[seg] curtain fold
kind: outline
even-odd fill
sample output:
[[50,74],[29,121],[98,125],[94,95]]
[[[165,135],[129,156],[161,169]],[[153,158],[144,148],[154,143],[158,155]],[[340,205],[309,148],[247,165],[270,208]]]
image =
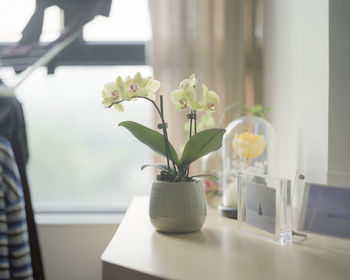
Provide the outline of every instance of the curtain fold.
[[[246,86],[245,79],[246,60],[245,56],[247,53],[245,39],[246,29],[252,25],[247,24],[247,2],[240,0],[236,1],[228,0],[176,0],[149,0],[149,4],[152,24],[153,38],[149,50],[150,63],[154,68],[154,77],[162,83],[160,93],[164,95],[165,117],[169,125],[169,137],[175,148],[184,143],[186,134],[182,125],[186,121],[185,113],[175,111],[175,107],[170,100],[170,92],[177,87],[179,82],[183,79],[189,77],[191,73],[195,73],[198,80],[197,96],[202,92],[201,83],[205,84],[219,95],[220,101],[213,116],[218,121],[222,115],[225,107],[233,102],[246,103],[245,90]],[[232,120],[235,114],[234,110],[227,114],[223,127]],[[159,123],[157,116],[154,120]],[[248,102],[253,102],[251,97]]]

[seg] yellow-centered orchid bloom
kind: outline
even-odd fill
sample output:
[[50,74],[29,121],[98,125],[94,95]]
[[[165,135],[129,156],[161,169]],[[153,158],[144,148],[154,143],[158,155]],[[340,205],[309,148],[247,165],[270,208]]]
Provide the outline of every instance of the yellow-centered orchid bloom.
[[200,109],[200,105],[198,101],[196,100],[195,95],[195,86],[197,82],[197,81],[194,74],[192,74],[189,79],[185,79],[180,83],[179,88],[171,92],[171,99],[174,104],[176,104],[176,110],[180,111],[185,109],[189,107],[194,110],[196,110]]
[[129,76],[127,76],[124,81],[125,91],[121,98],[128,101],[131,100],[131,97],[136,95],[134,90],[132,90],[133,88],[133,86],[131,86],[133,83],[133,79]]
[[190,87],[195,87],[196,84],[198,80],[196,78],[194,74],[190,74],[192,75],[187,79],[184,79],[184,80],[180,82],[179,87],[180,88],[184,88],[187,84]]
[[183,89],[177,89],[171,92],[171,98],[172,102],[176,105],[176,110],[180,111],[186,109],[188,105],[187,95]]
[[[124,81],[119,75],[115,82],[107,83],[104,87],[102,91],[102,95],[103,99],[102,104],[106,107],[110,107],[114,103],[123,100],[127,101],[132,100],[137,98],[131,98],[134,96],[143,96],[155,100],[155,91],[157,91],[160,86],[160,81],[155,80],[151,77],[146,78],[142,78],[141,73],[136,73],[135,78],[127,77]],[[119,111],[124,111],[122,104],[119,103],[112,106]]]
[[209,91],[206,85],[203,84],[202,86],[203,92],[202,91],[203,98],[201,102],[200,103],[200,109],[206,112],[214,112],[215,110],[214,106],[218,104],[220,100],[216,93],[215,92],[211,90]]
[[[118,77],[116,82],[114,83],[112,82],[106,83],[102,91],[102,95],[103,99],[102,104],[106,107],[108,107],[112,105],[112,104],[121,100],[121,96],[124,89],[124,85],[123,82],[120,77]],[[113,107],[119,111],[123,112],[124,110],[122,104],[118,103],[119,104],[114,104]]]
[[125,97],[122,99],[129,100],[130,100],[132,96],[141,96],[146,97],[152,100],[155,100],[155,93],[159,88],[161,83],[157,80],[155,80],[151,77],[146,78],[142,78],[141,74],[138,71],[132,80],[130,77],[126,77],[125,84],[126,90]]

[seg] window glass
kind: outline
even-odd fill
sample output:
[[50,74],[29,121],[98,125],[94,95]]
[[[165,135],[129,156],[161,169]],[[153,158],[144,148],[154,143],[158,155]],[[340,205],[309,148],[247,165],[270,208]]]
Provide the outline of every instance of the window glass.
[[145,146],[137,140],[124,128],[118,127],[118,123],[125,120],[132,120],[137,121],[152,128],[153,107],[144,100],[131,101],[124,105],[126,111],[122,113],[112,109],[105,109],[101,104],[101,89],[106,82],[115,80],[117,75],[124,77],[135,74],[139,70],[145,77],[153,74],[150,66],[124,66],[122,67],[58,67],[54,75],[46,75],[46,69],[39,69],[18,88],[17,95],[23,104],[26,119],[30,152],[30,159],[28,172],[34,204],[36,210],[108,210],[125,209],[133,196],[149,193],[153,176],[153,170],[147,169],[140,171],[141,165],[152,162],[152,152]]
[[[0,0],[0,42],[5,42],[7,43],[20,41],[21,37],[21,33],[32,15],[35,9],[35,1],[27,0]],[[42,34],[39,41],[46,42],[50,42],[54,40],[58,37],[60,33],[61,19],[61,11],[59,7],[55,6],[51,6],[45,10],[44,17]],[[22,7],[19,10],[18,7]]]
[[[85,25],[83,29],[83,35],[85,40],[90,41],[147,41],[151,39],[151,26],[148,5],[148,0],[113,0],[109,17],[100,16],[96,16],[94,20]],[[21,37],[21,33],[34,11],[35,7],[35,0],[0,0],[0,42],[17,42]],[[56,5],[45,10],[44,22],[42,35],[40,39],[43,42],[52,41],[57,38],[60,32],[61,17],[60,10]]]
[[43,30],[40,39],[41,42],[51,42],[60,36],[61,20],[63,14],[62,10],[57,6],[52,6],[48,8],[47,8],[44,13]]
[[118,0],[112,2],[111,10],[109,17],[98,16],[91,22],[85,25],[83,32],[84,39],[88,41],[147,41],[151,39],[151,28],[150,17],[148,7],[148,0]]
[[34,11],[35,7],[35,1],[31,0],[0,0],[0,42],[18,42],[21,38],[21,33]]

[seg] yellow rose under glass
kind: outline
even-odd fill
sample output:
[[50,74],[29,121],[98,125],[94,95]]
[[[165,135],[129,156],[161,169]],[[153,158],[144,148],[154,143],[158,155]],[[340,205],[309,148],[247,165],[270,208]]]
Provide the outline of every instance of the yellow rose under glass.
[[226,132],[223,138],[222,154],[223,176],[223,194],[220,208],[223,215],[232,218],[237,218],[237,177],[239,171],[244,171],[260,175],[274,175],[276,166],[276,140],[275,131],[272,125],[265,119],[255,116],[245,116],[231,122],[226,128]]

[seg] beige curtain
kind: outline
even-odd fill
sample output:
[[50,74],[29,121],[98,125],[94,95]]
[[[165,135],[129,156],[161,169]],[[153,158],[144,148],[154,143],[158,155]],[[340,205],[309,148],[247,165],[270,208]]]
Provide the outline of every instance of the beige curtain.
[[[161,81],[160,93],[164,95],[165,117],[169,126],[169,138],[176,148],[184,143],[185,135],[183,125],[186,120],[184,112],[177,112],[170,99],[170,92],[177,87],[179,82],[194,72],[199,80],[196,94],[201,94],[201,83],[206,84],[209,89],[213,89],[220,97],[220,103],[214,115],[215,119],[219,120],[226,105],[230,104],[235,101],[246,103],[254,103],[254,93],[247,97],[246,93],[247,83],[246,71],[247,67],[247,44],[251,42],[250,37],[254,32],[252,32],[254,16],[251,16],[256,1],[229,0],[149,0],[149,4],[152,24],[153,40],[149,49],[150,64],[154,67],[154,77]],[[225,125],[231,121],[236,112],[232,111],[226,117]],[[159,123],[157,116],[155,122]],[[247,30],[251,31],[250,35]]]

